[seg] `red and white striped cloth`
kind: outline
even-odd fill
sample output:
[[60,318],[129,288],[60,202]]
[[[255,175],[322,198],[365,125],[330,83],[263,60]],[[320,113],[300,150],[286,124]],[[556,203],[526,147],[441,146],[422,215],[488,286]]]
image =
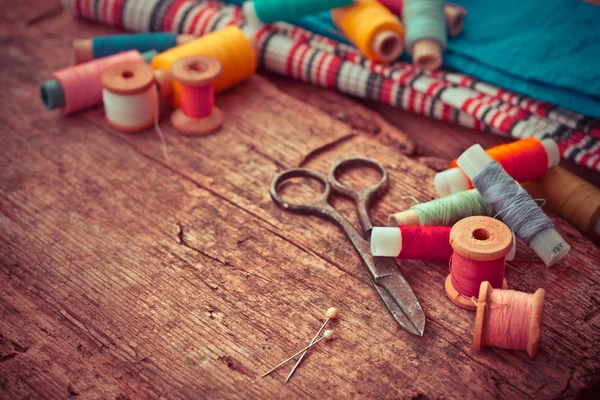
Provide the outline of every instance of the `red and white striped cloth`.
[[[376,64],[362,57],[358,50],[352,47],[285,23],[264,26],[255,36],[260,65],[268,70],[364,99],[369,99],[441,120],[452,122],[468,127],[518,139],[531,136],[542,138],[550,137],[557,141],[563,157],[596,170],[600,170],[600,122],[544,102],[506,91],[460,73],[441,71],[430,73],[415,69],[410,63]],[[200,36],[230,25],[243,25],[245,21],[240,7],[224,4],[218,1],[166,0],[62,0],[65,7],[79,16],[132,31],[160,31],[189,33]]]

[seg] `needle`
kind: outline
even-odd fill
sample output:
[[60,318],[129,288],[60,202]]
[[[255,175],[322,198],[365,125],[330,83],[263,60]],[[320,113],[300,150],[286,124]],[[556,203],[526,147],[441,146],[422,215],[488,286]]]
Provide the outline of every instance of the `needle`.
[[265,377],[285,364],[303,352],[309,349],[325,339],[330,341],[333,337],[335,333],[331,330],[326,330],[321,338],[316,341],[303,349],[299,351],[267,372],[261,377]]
[[[310,346],[315,342],[322,331],[330,320],[334,320],[338,317],[339,313],[338,309],[334,307],[330,307],[326,312],[326,319],[323,324],[318,331],[309,344]],[[306,350],[298,360],[291,371],[287,377],[285,381],[287,383],[305,356],[307,352]]]

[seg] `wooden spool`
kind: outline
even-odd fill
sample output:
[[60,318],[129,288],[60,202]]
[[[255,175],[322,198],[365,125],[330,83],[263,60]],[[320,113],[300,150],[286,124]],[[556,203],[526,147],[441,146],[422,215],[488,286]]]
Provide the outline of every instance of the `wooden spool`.
[[[171,74],[174,80],[179,82],[183,85],[198,88],[213,84],[222,73],[221,63],[215,58],[204,56],[188,56],[180,59],[171,65]],[[217,107],[213,107],[211,115],[203,118],[196,118],[188,116],[180,109],[175,110],[171,115],[171,121],[174,127],[180,132],[189,135],[203,135],[211,133],[217,130],[222,124],[224,120],[223,113]]]
[[[150,65],[140,61],[141,62],[124,62],[116,64],[106,69],[102,75],[102,82],[103,88],[114,94],[122,96],[130,96],[142,93],[148,91],[155,82],[154,71]],[[145,130],[154,125],[155,121],[154,115],[149,116],[148,121],[136,126],[125,126],[115,123],[109,119],[109,115],[106,115],[106,121],[113,128],[123,132],[133,133]]]
[[[491,297],[494,290],[490,283],[486,281],[481,284],[478,301],[476,318],[474,328],[474,343],[476,350],[480,351],[486,346],[485,342],[488,313],[489,308],[488,304],[491,304]],[[531,317],[529,324],[528,336],[527,353],[534,358],[537,354],[541,337],[542,319],[545,297],[545,289],[538,289],[533,295]]]
[[[509,228],[502,222],[493,218],[484,216],[474,216],[463,219],[455,224],[451,230],[450,235],[450,243],[456,253],[468,259],[476,261],[491,261],[503,258],[509,253],[512,247],[513,236]],[[445,285],[445,289],[448,296],[452,302],[461,307],[470,310],[476,310],[477,306],[471,299],[460,295],[456,289],[452,286],[451,273],[446,278]],[[507,290],[508,284],[504,278],[502,288]]]

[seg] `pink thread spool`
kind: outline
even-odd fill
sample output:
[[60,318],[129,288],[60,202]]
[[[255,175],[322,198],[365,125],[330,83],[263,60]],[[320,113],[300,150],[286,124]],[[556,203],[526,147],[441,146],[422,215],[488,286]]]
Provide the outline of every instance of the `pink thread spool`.
[[478,295],[481,282],[488,281],[497,288],[508,288],[507,283],[504,278],[505,258],[512,248],[513,236],[509,228],[502,222],[493,218],[482,216],[476,216],[463,219],[455,224],[450,231],[450,243],[454,251],[450,263],[450,273],[445,282],[445,291],[452,302],[461,307],[470,310],[475,310],[477,307],[473,299]]
[[545,289],[538,289],[533,295],[515,291],[494,289],[487,280],[481,284],[478,301],[474,332],[474,343],[476,350],[480,351],[486,346],[491,346],[508,349],[525,350],[532,358],[536,356],[541,338],[542,318],[544,306],[545,294]]
[[51,110],[57,108],[61,109],[63,114],[70,114],[98,104],[102,104],[102,87],[101,76],[104,70],[111,66],[119,63],[128,61],[133,62],[143,62],[145,61],[140,51],[132,50],[63,69],[55,72],[52,77],[53,79],[43,82],[40,89],[42,100],[47,109]]
[[223,114],[218,108],[214,107],[214,83],[221,74],[222,70],[221,63],[215,58],[204,56],[187,56],[176,61],[171,67],[171,74],[173,79],[181,83],[180,108],[171,113],[171,121],[174,127],[182,133],[189,135],[204,135],[216,131],[222,124],[224,119]]

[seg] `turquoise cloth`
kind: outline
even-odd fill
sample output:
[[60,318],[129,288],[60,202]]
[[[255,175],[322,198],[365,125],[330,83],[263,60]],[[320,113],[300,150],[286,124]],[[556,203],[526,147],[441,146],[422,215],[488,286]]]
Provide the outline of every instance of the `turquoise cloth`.
[[[600,118],[600,6],[595,6],[580,0],[459,0],[454,2],[468,9],[463,32],[459,37],[449,40],[444,58],[444,68],[459,71],[508,90],[549,102],[585,115]],[[331,21],[329,13],[322,13],[290,22],[325,36],[340,40],[339,32]],[[229,0],[230,3],[241,4],[241,0]]]

